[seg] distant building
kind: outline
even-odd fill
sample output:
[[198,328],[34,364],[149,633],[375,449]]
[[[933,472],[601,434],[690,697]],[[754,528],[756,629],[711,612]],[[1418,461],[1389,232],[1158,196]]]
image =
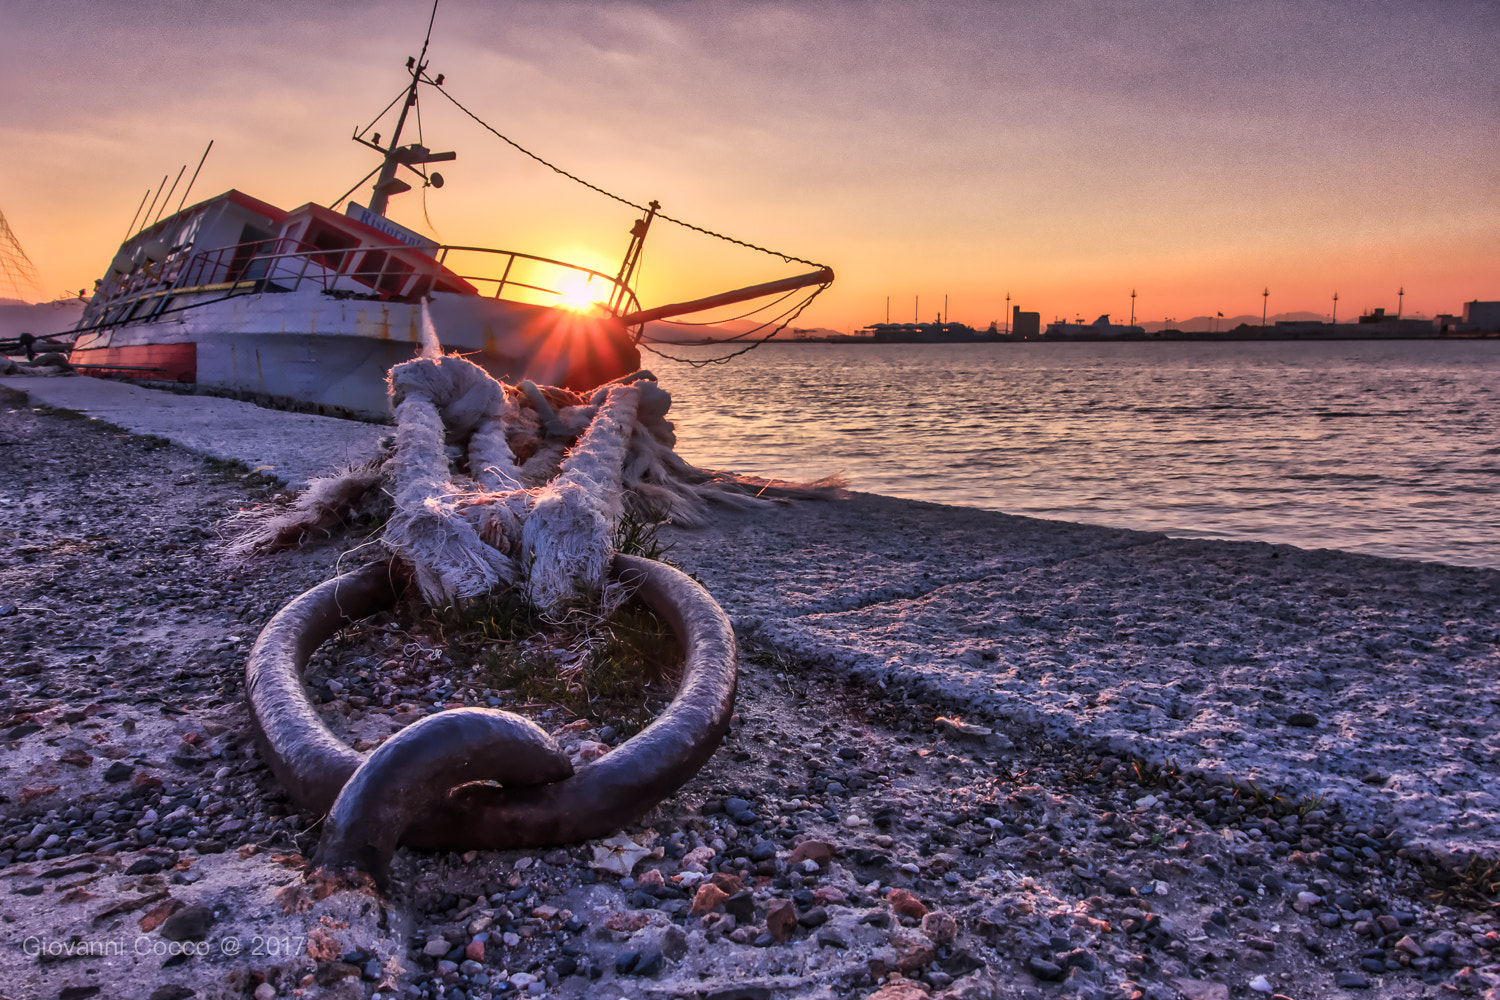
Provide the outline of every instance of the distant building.
[[1011,333],[1012,337],[1023,339],[1036,339],[1041,335],[1040,312],[1023,312],[1019,306],[1014,306],[1011,327]]
[[1491,330],[1500,329],[1500,302],[1485,302],[1476,300],[1463,304],[1462,324],[1467,328],[1481,330]]

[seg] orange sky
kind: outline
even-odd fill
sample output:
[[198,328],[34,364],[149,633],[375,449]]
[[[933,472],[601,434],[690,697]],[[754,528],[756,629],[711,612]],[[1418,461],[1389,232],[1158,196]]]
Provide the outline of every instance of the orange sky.
[[[1337,290],[1341,318],[1395,302],[1404,285],[1406,313],[1456,312],[1467,299],[1500,299],[1500,13],[1487,3],[1014,3],[1000,2],[486,3],[442,0],[429,58],[458,98],[521,144],[597,184],[700,225],[835,267],[839,280],[799,322],[844,330],[891,317],[931,319],[948,295],[950,318],[980,325],[1003,318],[1004,296],[1044,316],[1128,316],[1134,287],[1138,320],[1259,312],[1265,286],[1271,311],[1327,311]],[[215,141],[194,199],[234,187],[284,207],[334,200],[375,164],[349,137],[403,87],[402,63],[419,49],[429,10],[423,2],[87,3],[77,0],[9,0],[0,41],[0,208],[40,273],[38,300],[92,285],[114,252],[143,194]],[[413,193],[392,200],[391,217],[448,243],[488,245],[572,258],[612,272],[627,242],[633,211],[565,181],[502,145],[429,92],[422,105],[426,144],[459,151],[441,191]],[[648,306],[796,273],[804,268],[658,225],[649,242],[639,291]]]

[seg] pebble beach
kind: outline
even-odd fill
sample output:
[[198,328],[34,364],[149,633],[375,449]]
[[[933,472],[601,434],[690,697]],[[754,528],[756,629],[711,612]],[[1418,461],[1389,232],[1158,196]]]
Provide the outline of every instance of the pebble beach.
[[[1152,998],[1500,996],[1500,694],[1500,572],[1276,545],[1179,539],[859,494],[720,514],[708,529],[663,531],[670,560],[698,577],[733,619],[741,648],[737,714],[728,739],[701,773],[642,820],[605,841],[508,852],[397,852],[390,895],[322,891],[304,878],[318,819],[296,813],[257,756],[242,695],[243,658],[263,623],[291,598],[370,554],[357,532],[273,557],[229,560],[227,517],[286,496],[285,482],[231,451],[45,405],[28,378],[0,385],[0,661],[6,674],[0,713],[0,996],[19,998],[362,997],[479,1000],[500,996],[770,998]],[[442,705],[502,699],[429,637],[379,622],[350,631],[315,657],[308,679],[329,725],[356,746],[371,745]],[[547,705],[526,708],[581,761],[608,750],[623,734]]]

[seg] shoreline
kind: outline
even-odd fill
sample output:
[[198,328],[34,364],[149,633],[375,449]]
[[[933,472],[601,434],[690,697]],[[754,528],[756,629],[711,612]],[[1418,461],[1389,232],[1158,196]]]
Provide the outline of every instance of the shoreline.
[[[871,997],[905,988],[948,997],[1252,997],[1257,979],[1296,996],[1340,996],[1359,977],[1380,996],[1414,997],[1500,985],[1493,895],[1476,915],[1455,898],[1435,907],[1412,852],[1412,819],[1485,810],[1473,794],[1366,785],[1354,765],[1390,759],[1421,772],[1441,750],[1491,752],[1494,732],[1426,730],[1409,711],[1441,708],[1445,671],[1470,667],[1496,690],[1495,572],[1245,543],[1195,542],[864,495],[721,516],[703,532],[669,531],[672,559],[698,575],[734,619],[744,649],[738,724],[704,772],[627,833],[662,856],[639,863],[630,881],[591,871],[592,848],[480,853],[471,859],[399,851],[394,896],[381,906],[357,892],[296,903],[296,852],[307,850],[311,819],[290,814],[251,748],[237,679],[253,634],[287,599],[330,574],[348,541],[235,566],[224,563],[215,526],[225,514],[276,491],[264,475],[229,471],[154,439],[9,403],[0,429],[25,506],[11,508],[0,570],[15,610],[0,618],[0,640],[12,675],[0,855],[7,943],[126,935],[160,946],[166,919],[206,906],[213,941],[287,938],[295,954],[178,962],[131,954],[44,961],[9,947],[0,962],[10,983],[102,989],[143,1000],[167,982],[206,996],[247,996],[268,975],[275,995],[381,993],[367,962],[397,960],[401,990],[434,997],[461,983],[470,995]],[[1111,742],[1135,724],[1164,741],[1205,705],[1220,732],[1232,722],[1266,758],[1337,730],[1338,738],[1378,740],[1368,760],[1331,746],[1351,767],[1335,777],[1370,802],[1411,801],[1424,808],[1394,822],[1355,811],[1361,799],[1258,801],[1209,772],[1137,773],[1133,747]],[[711,847],[712,870],[748,886],[750,909],[692,916],[688,853]],[[833,855],[807,870],[791,853],[802,840],[831,845]],[[1488,827],[1443,836],[1437,846],[1485,848]],[[765,941],[781,900],[793,910],[788,938]],[[1289,671],[1302,659],[1323,663],[1324,687]],[[921,921],[892,885],[953,922]],[[439,937],[459,950],[451,971],[426,950]],[[380,723],[383,714],[334,699],[345,718]],[[1256,721],[1257,695],[1283,693],[1272,714]],[[618,965],[630,953],[657,963],[646,975]],[[358,685],[350,663],[320,668]],[[979,710],[951,722],[956,697]],[[1333,708],[1297,701],[1305,687]],[[1385,708],[1382,728],[1357,728]],[[1494,775],[1494,757],[1469,770]]]

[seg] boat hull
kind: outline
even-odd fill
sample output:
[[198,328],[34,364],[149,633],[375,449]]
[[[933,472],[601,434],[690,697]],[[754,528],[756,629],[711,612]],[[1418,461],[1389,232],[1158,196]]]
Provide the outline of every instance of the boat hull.
[[[294,407],[375,420],[390,419],[385,379],[389,367],[416,356],[422,348],[423,313],[421,304],[334,296],[318,291],[266,292],[199,301],[173,301],[152,318],[79,334],[69,360],[87,374],[196,384],[202,389]],[[436,337],[445,351],[463,353],[506,382],[526,380],[584,390],[631,372],[639,366],[639,353],[615,317],[470,295],[433,293],[428,308]]]

